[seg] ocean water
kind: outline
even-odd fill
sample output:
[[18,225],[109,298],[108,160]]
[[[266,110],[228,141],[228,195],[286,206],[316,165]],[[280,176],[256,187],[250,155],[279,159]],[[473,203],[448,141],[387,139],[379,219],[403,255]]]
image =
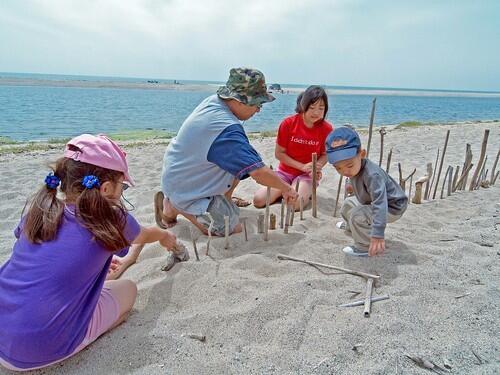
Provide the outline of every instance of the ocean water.
[[[143,84],[147,79],[130,78],[12,74],[0,73],[0,135],[17,140],[42,140],[74,136],[83,133],[109,133],[133,130],[160,129],[175,133],[189,113],[206,97],[214,92],[217,86],[216,82],[185,81],[181,83],[197,86],[195,90],[178,90],[135,87],[134,84]],[[377,101],[375,125],[387,125],[410,121],[431,122],[435,123],[500,119],[500,93],[469,93],[449,91],[411,90],[333,87],[333,94],[329,96],[329,120],[338,126],[348,123],[361,127],[368,126],[372,101],[376,95]],[[264,106],[262,111],[246,122],[245,128],[249,131],[275,130],[284,117],[294,113],[297,92],[275,94],[277,100]],[[54,85],[53,81],[72,81],[72,86]],[[99,82],[116,83],[116,87],[100,87]],[[171,84],[172,80],[157,81]]]

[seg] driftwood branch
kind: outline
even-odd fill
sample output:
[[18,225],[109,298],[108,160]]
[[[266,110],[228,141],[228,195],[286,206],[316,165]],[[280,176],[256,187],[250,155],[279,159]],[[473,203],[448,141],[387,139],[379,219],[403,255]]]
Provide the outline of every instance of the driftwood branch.
[[422,177],[415,182],[415,194],[413,199],[412,200],[413,203],[417,204],[421,204],[422,202],[422,188],[423,184],[429,181],[430,177],[431,176],[427,175]]
[[443,150],[441,157],[441,159],[439,169],[437,174],[436,183],[434,188],[433,199],[435,199],[437,191],[441,173],[443,164],[444,163],[444,159],[446,152],[447,147],[450,133],[450,130],[447,130],[444,147]]
[[495,180],[496,170],[497,165],[500,155],[500,149],[497,153],[496,158],[491,171],[490,184],[491,185],[493,185]]
[[379,130],[380,135],[381,139],[380,153],[379,162],[379,167],[381,167],[382,163],[383,156],[384,142],[384,137],[387,133],[385,127],[381,127]]
[[312,175],[312,216],[317,219],[317,196],[316,192],[317,188],[317,153],[313,153],[312,156],[312,168],[313,166]]
[[367,146],[367,154],[366,156],[368,159],[370,150],[372,136],[373,126],[375,114],[376,102],[376,98],[374,98],[372,104],[372,108],[370,117],[369,132]]
[[371,278],[367,278],[366,289],[366,293],[364,305],[364,317],[368,317],[370,316],[371,308],[372,290],[373,286],[373,281],[375,281]]
[[429,191],[426,195],[425,199],[427,200],[429,199],[432,192],[432,188],[434,185],[436,175],[437,167],[439,159],[440,153],[440,149],[438,148],[435,162],[433,172],[432,179],[429,186]]
[[335,205],[334,212],[333,216],[336,217],[338,205],[340,193],[341,192],[343,177],[343,175],[340,175],[339,180],[338,188],[337,192]]
[[430,188],[430,180],[432,176],[433,178],[433,172],[432,163],[428,163],[427,166],[427,174],[428,178],[426,182],[426,186],[424,195],[424,199],[427,200],[429,196]]
[[474,173],[472,179],[472,180],[469,186],[469,191],[471,191],[475,188],[479,174],[482,168],[484,159],[485,157],[488,139],[489,133],[489,129],[485,129],[482,143],[480,157]]
[[389,173],[391,162],[393,149],[391,148],[388,154],[386,168],[386,173],[388,173],[389,175]]
[[324,264],[320,263],[292,257],[282,254],[277,254],[277,258],[281,260],[289,260],[308,264],[310,265],[333,269],[346,273],[358,276],[365,278],[379,279],[380,277],[379,275],[375,275],[366,273],[359,271],[352,270],[336,266]]
[[[341,307],[351,307],[360,306],[365,304],[366,299],[362,299],[364,300],[359,300],[344,304],[338,306]],[[379,296],[371,297],[371,303],[377,302],[379,301],[386,300],[390,298],[389,295],[383,295]]]

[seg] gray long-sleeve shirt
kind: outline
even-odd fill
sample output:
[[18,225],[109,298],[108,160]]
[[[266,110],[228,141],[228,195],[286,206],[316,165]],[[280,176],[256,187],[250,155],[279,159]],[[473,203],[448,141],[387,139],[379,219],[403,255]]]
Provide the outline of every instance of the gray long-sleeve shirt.
[[384,233],[387,222],[387,212],[396,215],[402,215],[407,208],[408,198],[397,182],[376,164],[367,159],[363,159],[359,173],[351,179],[354,193],[359,202],[364,205],[371,205],[372,209],[372,224],[371,237],[384,238]]

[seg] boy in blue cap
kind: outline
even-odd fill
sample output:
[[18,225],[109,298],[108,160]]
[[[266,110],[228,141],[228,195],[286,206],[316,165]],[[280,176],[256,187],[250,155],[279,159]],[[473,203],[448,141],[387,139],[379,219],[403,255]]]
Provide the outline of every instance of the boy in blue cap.
[[334,166],[338,173],[350,179],[353,188],[354,196],[347,198],[342,205],[341,214],[344,221],[336,225],[354,238],[354,245],[346,247],[342,251],[348,255],[361,256],[372,256],[384,253],[385,248],[384,233],[387,222],[393,222],[401,218],[407,207],[408,199],[404,192],[396,181],[377,165],[366,158],[366,151],[362,149],[359,135],[350,127],[339,127],[329,134],[326,140],[326,150],[329,162]]

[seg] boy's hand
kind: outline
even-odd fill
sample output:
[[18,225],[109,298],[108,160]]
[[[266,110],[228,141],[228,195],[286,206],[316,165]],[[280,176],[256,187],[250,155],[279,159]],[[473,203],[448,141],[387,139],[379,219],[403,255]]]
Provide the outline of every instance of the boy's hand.
[[174,248],[176,244],[176,236],[173,234],[165,230],[165,236],[161,239],[159,241],[160,244],[168,250],[170,250]]
[[369,256],[381,255],[384,253],[385,247],[385,242],[383,238],[379,238],[371,237],[369,249]]

